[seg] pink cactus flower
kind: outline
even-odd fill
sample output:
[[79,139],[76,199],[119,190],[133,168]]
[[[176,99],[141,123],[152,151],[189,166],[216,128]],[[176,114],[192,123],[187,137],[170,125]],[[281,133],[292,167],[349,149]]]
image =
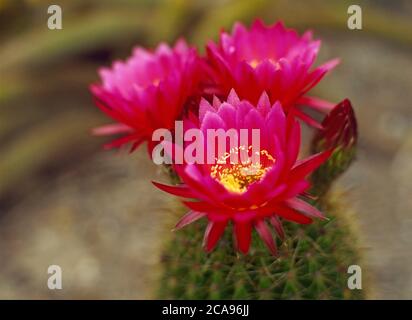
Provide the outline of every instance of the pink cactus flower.
[[240,23],[236,23],[231,34],[222,31],[218,44],[210,41],[207,47],[207,51],[210,79],[209,92],[225,97],[231,89],[235,89],[240,98],[249,100],[253,105],[257,102],[263,91],[267,92],[271,103],[279,101],[282,105],[286,113],[293,111],[295,115],[311,125],[319,128],[321,124],[302,111],[301,106],[305,105],[322,112],[327,112],[335,105],[323,100],[307,96],[306,93],[320,81],[324,75],[338,64],[339,60],[334,59],[318,67],[312,69],[320,47],[321,41],[312,39],[312,32],[308,31],[301,36],[293,29],[286,29],[280,21],[272,26],[265,26],[261,20],[256,20],[249,30]]
[[133,149],[137,147],[144,141],[148,141],[149,153],[153,146],[151,138],[153,131],[159,128],[172,129],[175,121],[181,116],[183,109],[192,97],[199,95],[199,85],[202,73],[198,55],[196,49],[188,47],[184,40],[179,40],[172,49],[165,43],[160,44],[153,53],[141,47],[135,48],[131,57],[124,62],[118,61],[114,63],[112,68],[102,68],[99,72],[103,84],[93,84],[90,89],[94,96],[96,105],[117,123],[95,129],[95,134],[125,134],[121,137],[106,146],[108,147],[118,147],[130,141],[133,145]]
[[[183,202],[190,210],[176,225],[177,229],[201,218],[207,218],[208,224],[204,237],[204,247],[208,252],[213,250],[228,224],[232,222],[237,249],[243,253],[247,253],[250,246],[252,230],[255,229],[271,252],[276,256],[277,250],[270,224],[281,239],[284,235],[281,219],[303,224],[311,223],[313,218],[323,218],[323,214],[317,209],[304,200],[311,183],[305,178],[330,156],[330,151],[323,152],[302,160],[298,160],[300,145],[300,125],[293,116],[286,115],[279,101],[272,105],[267,94],[263,93],[255,106],[246,100],[240,100],[233,90],[229,95],[227,101],[222,103],[216,97],[212,105],[205,100],[201,101],[199,109],[199,127],[206,137],[208,129],[234,129],[240,137],[240,129],[260,129],[259,162],[233,162],[229,156],[240,153],[240,150],[250,150],[251,145],[240,145],[236,148],[226,148],[225,156],[217,158],[213,164],[186,163],[179,165],[175,164],[174,168],[182,181],[182,185],[172,186],[154,182],[157,187],[171,194],[188,199]],[[167,153],[173,156],[173,150],[179,146],[163,141]]]

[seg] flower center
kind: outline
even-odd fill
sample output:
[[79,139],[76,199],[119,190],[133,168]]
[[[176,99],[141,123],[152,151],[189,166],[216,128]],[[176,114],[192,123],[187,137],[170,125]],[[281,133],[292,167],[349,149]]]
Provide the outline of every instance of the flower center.
[[[249,65],[255,70],[262,61],[261,59],[256,59],[256,58],[249,61],[248,62]],[[270,63],[274,65],[277,69],[279,67],[279,63],[275,60],[271,58],[269,59],[268,59]]]
[[251,67],[255,69],[260,63],[261,61],[257,59],[254,59],[250,61],[249,64]]
[[260,161],[253,163],[249,158],[249,161],[245,163],[240,162],[238,163],[226,163],[229,158],[234,154],[238,155],[242,147],[234,148],[230,153],[226,153],[221,158],[217,159],[217,164],[211,167],[211,177],[219,182],[228,190],[237,193],[242,193],[246,191],[249,185],[260,180],[275,162],[275,159],[265,150],[260,151]]

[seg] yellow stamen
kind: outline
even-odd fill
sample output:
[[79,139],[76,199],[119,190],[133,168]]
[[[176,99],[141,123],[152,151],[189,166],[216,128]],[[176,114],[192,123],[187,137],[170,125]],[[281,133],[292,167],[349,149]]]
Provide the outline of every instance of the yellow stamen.
[[[228,190],[237,193],[244,193],[249,185],[260,180],[266,173],[270,167],[261,165],[261,162],[257,163],[253,163],[249,160],[246,164],[239,161],[239,163],[228,163],[225,161],[234,154],[239,154],[239,150],[245,150],[245,147],[233,148],[230,153],[225,153],[221,158],[217,159],[217,164],[211,167],[211,177],[219,181]],[[265,150],[259,152],[260,156],[264,156],[268,160],[274,163],[275,159]],[[252,149],[249,146],[248,150]]]
[[[263,61],[259,59],[253,59],[248,62],[251,67],[255,69],[256,69],[258,65]],[[268,59],[270,63],[271,62],[276,68],[279,68],[279,63],[273,59]]]
[[251,67],[255,69],[259,64],[261,62],[257,59],[254,59],[250,61],[249,64]]

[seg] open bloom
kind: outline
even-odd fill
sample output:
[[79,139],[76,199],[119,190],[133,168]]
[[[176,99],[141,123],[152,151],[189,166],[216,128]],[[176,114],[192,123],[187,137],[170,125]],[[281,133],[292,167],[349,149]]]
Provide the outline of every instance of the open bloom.
[[210,88],[211,92],[225,97],[233,87],[240,98],[248,100],[255,104],[264,90],[272,103],[279,101],[287,114],[292,109],[296,115],[312,126],[321,127],[316,121],[302,111],[300,107],[306,105],[320,111],[328,111],[333,107],[331,103],[304,95],[319,82],[325,74],[337,65],[338,59],[331,60],[319,67],[310,70],[317,56],[321,42],[317,40],[312,40],[312,34],[309,30],[301,36],[293,29],[286,29],[280,21],[272,26],[265,26],[260,20],[256,20],[248,31],[240,22],[235,24],[231,35],[222,31],[218,44],[211,42],[207,45],[208,63],[210,68],[211,82]]
[[[303,160],[297,160],[300,146],[300,124],[291,116],[286,116],[279,101],[271,105],[267,94],[263,92],[256,106],[246,100],[242,100],[232,91],[226,102],[221,103],[216,97],[212,105],[205,100],[201,101],[199,109],[199,127],[205,137],[209,129],[235,130],[241,137],[241,129],[247,129],[249,133],[253,129],[259,129],[260,144],[258,152],[259,162],[249,161],[234,162],[231,157],[240,154],[242,150],[254,150],[248,138],[246,145],[240,138],[238,147],[227,147],[223,157],[217,157],[214,163],[205,164],[193,163],[175,164],[174,168],[182,181],[181,185],[171,186],[154,182],[156,186],[165,191],[180,197],[187,198],[183,203],[191,210],[176,224],[177,229],[203,217],[209,219],[204,238],[204,246],[207,251],[211,251],[217,243],[229,222],[233,223],[237,249],[244,253],[248,252],[251,240],[251,233],[254,228],[274,255],[277,251],[276,244],[267,222],[271,224],[279,236],[284,237],[280,218],[303,224],[311,223],[314,217],[322,218],[323,214],[303,199],[310,184],[305,178],[329,157],[330,151],[317,154]],[[173,155],[173,150],[179,146],[164,142],[166,153]]]
[[149,141],[149,152],[153,146],[151,139],[152,132],[159,128],[171,129],[174,125],[174,121],[180,116],[184,107],[188,102],[190,98],[197,95],[201,76],[199,58],[195,49],[188,47],[184,40],[179,40],[172,49],[165,43],[160,44],[153,53],[141,47],[135,48],[131,57],[124,62],[116,61],[111,69],[103,68],[99,71],[103,84],[95,84],[90,87],[95,99],[96,105],[117,123],[99,128],[95,130],[95,134],[111,134],[124,133],[122,137],[110,143],[107,147],[117,147],[129,142],[133,142],[133,149],[144,141]]

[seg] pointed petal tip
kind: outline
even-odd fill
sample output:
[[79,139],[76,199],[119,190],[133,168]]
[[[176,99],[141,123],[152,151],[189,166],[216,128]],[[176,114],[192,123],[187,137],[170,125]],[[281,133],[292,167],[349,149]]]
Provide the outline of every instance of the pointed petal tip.
[[341,63],[341,59],[339,58],[335,58],[333,59],[328,61],[321,66],[321,68],[323,68],[329,71],[330,70],[334,68]]
[[255,229],[258,233],[260,237],[264,242],[267,247],[272,254],[272,255],[277,256],[277,249],[275,241],[271,232],[264,221],[262,220],[258,220],[255,224]]
[[184,215],[177,223],[173,229],[172,228],[173,231],[178,230],[200,219],[204,217],[206,214],[202,212],[192,211],[190,211]]
[[212,221],[210,220],[206,229],[204,236],[203,242],[203,246],[208,253],[212,251],[214,249],[221,238],[228,222],[228,220],[218,221]]
[[240,99],[236,92],[234,88],[232,88],[229,93],[227,100],[229,104],[235,105],[239,103],[240,101]]

